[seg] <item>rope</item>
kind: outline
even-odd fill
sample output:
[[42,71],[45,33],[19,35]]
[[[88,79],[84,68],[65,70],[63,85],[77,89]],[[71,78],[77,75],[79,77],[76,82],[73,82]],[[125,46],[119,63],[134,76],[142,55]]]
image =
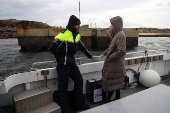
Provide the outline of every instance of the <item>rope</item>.
[[138,73],[136,71],[131,68],[127,68],[129,69],[126,69],[126,72],[130,70],[136,73]]

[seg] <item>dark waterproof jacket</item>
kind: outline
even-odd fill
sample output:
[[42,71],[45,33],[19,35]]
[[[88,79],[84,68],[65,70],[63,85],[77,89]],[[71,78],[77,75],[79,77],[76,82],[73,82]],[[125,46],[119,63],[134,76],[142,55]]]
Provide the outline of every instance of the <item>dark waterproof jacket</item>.
[[74,29],[69,30],[68,28],[63,30],[62,30],[54,39],[52,43],[51,43],[49,47],[49,51],[54,54],[57,60],[60,64],[69,65],[71,65],[76,62],[71,60],[73,60],[72,58],[76,53],[78,49],[78,47],[80,48],[85,55],[89,58],[91,58],[92,57],[85,46],[81,39],[79,32]]
[[110,21],[113,26],[114,30],[113,28],[114,37],[112,39],[111,43],[109,47],[103,54],[107,56],[106,57],[103,68],[102,73],[102,89],[106,92],[108,92],[120,89],[123,87],[123,83],[125,74],[125,63],[126,45],[126,39],[125,35],[123,31],[123,22],[121,17],[117,16],[118,17],[111,18]]

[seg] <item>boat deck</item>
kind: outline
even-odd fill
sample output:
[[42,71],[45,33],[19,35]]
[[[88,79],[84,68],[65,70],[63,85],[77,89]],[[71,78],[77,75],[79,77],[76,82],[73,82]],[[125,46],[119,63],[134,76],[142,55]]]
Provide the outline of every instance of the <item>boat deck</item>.
[[[149,111],[153,111],[156,113],[164,113],[170,112],[170,108],[165,108],[163,108],[167,106],[167,103],[170,103],[170,95],[169,97],[170,91],[170,83],[167,82],[167,80],[161,80],[161,84],[156,86],[159,86],[157,87],[155,86],[151,88],[147,88],[138,83],[137,86],[133,86],[125,89],[121,89],[121,99],[116,101],[113,101],[109,103],[99,106],[99,103],[92,104],[88,99],[86,99],[86,103],[89,104],[90,108],[89,110],[84,111],[80,111],[78,112],[85,113],[95,113],[93,112],[101,113],[105,112],[110,113],[116,112],[123,113],[130,113],[134,112],[137,113],[141,113],[145,112],[148,113],[152,113]],[[115,92],[112,97],[112,99],[115,98]],[[160,94],[163,97],[161,98],[160,99]],[[162,109],[166,109],[164,110]],[[166,112],[164,111],[166,110]],[[167,111],[168,109],[169,111]],[[152,108],[153,107],[155,108]],[[159,110],[160,109],[162,110]]]

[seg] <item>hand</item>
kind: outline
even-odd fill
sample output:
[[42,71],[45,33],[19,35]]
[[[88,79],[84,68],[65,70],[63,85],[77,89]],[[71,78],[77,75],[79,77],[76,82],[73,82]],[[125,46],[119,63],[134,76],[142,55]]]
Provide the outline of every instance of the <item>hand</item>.
[[102,53],[101,58],[104,57],[104,53],[103,55]]

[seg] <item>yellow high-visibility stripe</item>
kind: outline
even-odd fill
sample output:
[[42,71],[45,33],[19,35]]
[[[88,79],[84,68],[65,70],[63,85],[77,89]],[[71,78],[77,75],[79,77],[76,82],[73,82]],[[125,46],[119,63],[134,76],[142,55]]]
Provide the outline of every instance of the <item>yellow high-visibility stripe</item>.
[[[74,40],[73,37],[72,32],[67,29],[64,33],[60,32],[55,38],[60,40],[63,41],[73,42],[74,44]],[[75,42],[78,42],[80,39],[80,35],[79,33],[76,37]]]

